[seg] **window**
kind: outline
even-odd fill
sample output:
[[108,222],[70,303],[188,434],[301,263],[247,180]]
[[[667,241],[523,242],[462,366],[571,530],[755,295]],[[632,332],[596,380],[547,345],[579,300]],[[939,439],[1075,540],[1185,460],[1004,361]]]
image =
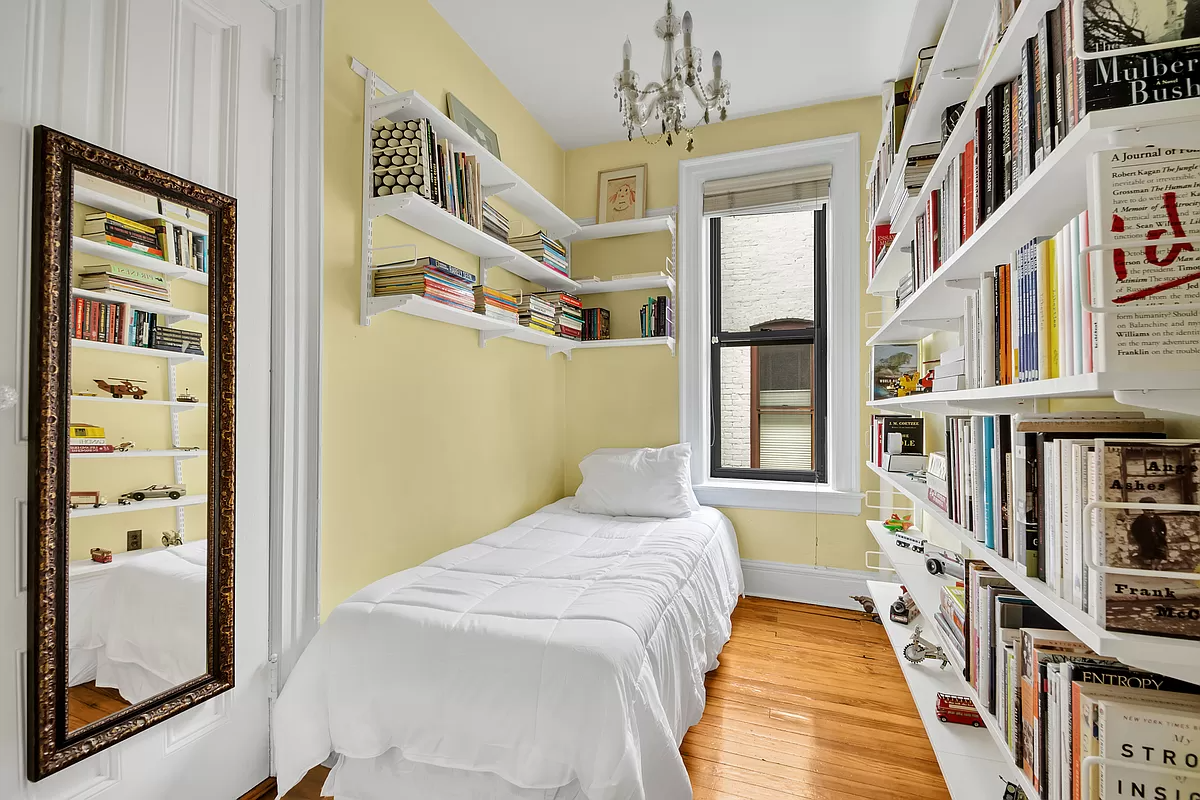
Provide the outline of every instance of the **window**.
[[861,180],[857,133],[681,161],[679,171],[679,293],[680,437],[693,446],[692,477],[698,499],[708,505],[853,514],[861,512],[860,394],[863,382],[858,301],[862,276],[859,184]]
[[709,444],[712,476],[825,483],[825,319],[825,203],[798,207],[792,203],[775,208],[708,217],[711,296],[712,414],[716,433]]

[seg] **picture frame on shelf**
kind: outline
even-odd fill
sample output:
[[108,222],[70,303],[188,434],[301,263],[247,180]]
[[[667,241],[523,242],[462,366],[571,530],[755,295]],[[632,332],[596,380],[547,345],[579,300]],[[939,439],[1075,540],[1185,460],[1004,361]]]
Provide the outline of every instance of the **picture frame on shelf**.
[[603,171],[598,176],[598,198],[596,224],[637,219],[642,219],[645,215],[645,198],[646,164]]
[[448,113],[452,121],[461,128],[473,139],[499,160],[502,160],[497,134],[453,94],[447,92],[447,101]]
[[899,344],[879,344],[872,347],[871,395],[873,400],[887,399],[913,393],[912,387],[921,375],[920,345],[916,343],[901,343]]

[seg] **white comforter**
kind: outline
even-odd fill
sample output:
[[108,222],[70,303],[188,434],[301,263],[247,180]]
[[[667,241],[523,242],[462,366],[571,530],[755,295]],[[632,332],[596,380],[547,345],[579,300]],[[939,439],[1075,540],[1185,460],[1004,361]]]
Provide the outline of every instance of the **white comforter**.
[[90,628],[81,644],[96,656],[96,685],[116,688],[127,701],[134,704],[200,675],[207,670],[207,541],[200,541],[144,554],[117,567],[106,578],[89,616]]
[[730,615],[743,585],[732,524],[710,507],[689,518],[668,520],[588,515],[571,512],[567,498],[486,537],[372,584],[335,608],[290,675],[275,709],[276,757],[281,795],[333,751],[351,759],[374,759],[385,754],[411,763],[493,774],[517,787],[551,790],[577,784],[588,800],[673,800],[692,796],[678,747],[687,728],[699,721],[704,705],[703,676],[730,635]]

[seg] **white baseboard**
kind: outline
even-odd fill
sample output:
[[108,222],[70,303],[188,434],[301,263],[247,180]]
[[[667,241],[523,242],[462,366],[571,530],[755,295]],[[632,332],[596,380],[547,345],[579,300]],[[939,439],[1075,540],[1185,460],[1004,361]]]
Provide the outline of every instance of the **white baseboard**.
[[862,610],[860,606],[850,595],[868,595],[866,581],[871,580],[890,580],[889,573],[880,573],[766,561],[742,559],[746,595],[829,607]]

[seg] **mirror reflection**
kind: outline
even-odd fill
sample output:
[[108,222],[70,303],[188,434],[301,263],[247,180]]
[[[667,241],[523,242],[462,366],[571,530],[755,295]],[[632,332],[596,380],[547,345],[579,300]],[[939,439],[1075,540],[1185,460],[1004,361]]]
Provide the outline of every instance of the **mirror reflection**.
[[78,171],[73,172],[71,263],[69,453],[68,734],[207,672],[208,506],[209,219],[197,210]]

